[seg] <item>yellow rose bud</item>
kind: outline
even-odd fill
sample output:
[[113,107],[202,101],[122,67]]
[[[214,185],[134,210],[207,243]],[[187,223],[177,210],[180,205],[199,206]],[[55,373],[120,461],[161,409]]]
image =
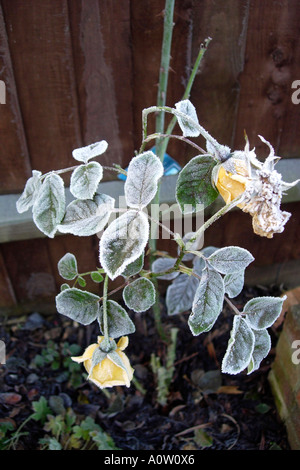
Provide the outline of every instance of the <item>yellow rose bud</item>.
[[92,357],[94,352],[100,345],[104,338],[103,336],[98,336],[98,344],[92,344],[86,348],[82,356],[74,357],[70,358],[74,361],[79,363],[83,362],[86,370],[89,374],[88,379],[100,388],[104,388],[122,385],[129,387],[133,376],[133,370],[127,357],[123,350],[128,346],[128,337],[121,337],[117,344],[117,348],[114,352],[119,356],[123,367],[115,364],[109,356],[109,354],[99,363],[92,367]]
[[228,171],[221,165],[216,183],[216,186],[220,194],[224,200],[226,204],[228,204],[237,197],[241,195],[245,190],[248,179],[248,175],[246,165],[242,161],[235,159],[234,166],[236,173],[232,173]]

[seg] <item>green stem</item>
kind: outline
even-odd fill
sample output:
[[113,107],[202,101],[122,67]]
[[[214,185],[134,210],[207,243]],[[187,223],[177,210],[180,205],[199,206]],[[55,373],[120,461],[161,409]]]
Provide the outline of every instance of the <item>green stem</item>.
[[[173,19],[175,0],[166,0],[164,14],[164,26],[161,56],[157,102],[157,106],[164,106],[166,102],[169,70],[173,28]],[[166,340],[166,336],[162,325],[160,307],[159,296],[157,295],[157,300],[153,306],[153,310],[156,327],[161,339]],[[154,219],[159,221],[159,210],[160,188],[160,184],[158,184],[157,192],[154,198],[151,213]],[[165,118],[165,114],[162,109],[156,116],[156,133],[164,133]],[[153,254],[156,250],[157,243],[155,235],[149,241],[150,255],[149,257],[150,267],[155,258]],[[164,154],[161,147],[162,140],[160,138],[156,140],[156,154],[163,163]],[[157,293],[158,293],[158,288],[157,281],[155,278],[153,281]],[[146,129],[143,129],[143,132],[147,132],[147,122],[146,124]]]
[[243,199],[243,195],[240,195],[231,201],[231,203],[227,204],[209,218],[197,231],[194,235],[189,241],[189,243],[192,243],[198,239],[205,231],[207,229],[216,221],[222,216],[228,212],[233,208],[239,204]]
[[102,303],[103,311],[103,328],[104,338],[103,343],[101,349],[105,350],[109,350],[110,346],[110,342],[108,328],[107,307],[108,286],[108,275],[105,275],[103,287],[103,305]]

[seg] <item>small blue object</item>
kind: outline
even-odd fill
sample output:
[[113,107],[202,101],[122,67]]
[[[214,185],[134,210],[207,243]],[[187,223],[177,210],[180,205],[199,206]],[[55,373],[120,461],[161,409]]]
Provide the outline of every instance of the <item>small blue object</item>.
[[[179,173],[181,169],[181,166],[171,157],[166,153],[165,153],[163,161],[164,173],[165,176],[173,175]],[[126,176],[123,174],[118,174],[118,178],[121,180],[126,180]],[[155,152],[155,147],[154,147],[150,149],[154,154]],[[127,172],[128,167],[125,169]]]

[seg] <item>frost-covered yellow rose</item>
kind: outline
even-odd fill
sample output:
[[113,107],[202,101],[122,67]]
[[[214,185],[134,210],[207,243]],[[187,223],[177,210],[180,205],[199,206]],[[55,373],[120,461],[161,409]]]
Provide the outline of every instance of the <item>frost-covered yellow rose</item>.
[[72,357],[72,360],[79,363],[83,362],[86,370],[89,374],[88,379],[100,388],[104,388],[122,385],[129,387],[133,376],[133,370],[127,357],[123,350],[128,346],[128,336],[121,337],[117,344],[116,348],[114,352],[118,357],[119,366],[110,358],[114,356],[108,352],[102,361],[92,367],[92,360],[93,354],[105,337],[99,335],[98,339],[98,343],[94,343],[87,347],[82,356]]
[[223,166],[220,167],[216,183],[216,186],[220,194],[224,200],[227,205],[234,199],[239,196],[245,191],[247,182],[249,177],[246,165],[243,161],[236,159],[231,159],[231,163],[233,167],[234,172],[227,171]]

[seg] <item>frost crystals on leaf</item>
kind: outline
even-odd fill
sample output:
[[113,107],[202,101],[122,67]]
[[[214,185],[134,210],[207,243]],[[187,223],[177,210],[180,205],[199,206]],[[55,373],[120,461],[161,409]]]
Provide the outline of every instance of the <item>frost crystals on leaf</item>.
[[200,135],[200,128],[197,115],[196,110],[193,104],[187,99],[179,102],[175,104],[175,109],[186,116],[186,118],[182,117],[178,115],[177,116],[178,123],[183,133],[183,137],[196,137]]
[[201,280],[196,292],[192,308],[192,312],[189,318],[188,323],[193,335],[198,335],[211,329],[221,312],[223,304],[224,294],[224,283],[220,274],[212,268],[208,267],[202,271]]
[[94,158],[102,154],[107,150],[108,144],[105,140],[100,141],[81,148],[74,149],[72,153],[73,158],[78,161],[80,161],[86,163],[92,158]]
[[136,312],[143,312],[148,310],[155,302],[156,294],[155,289],[153,283],[149,279],[143,278],[139,278],[128,285],[124,288],[123,293],[123,299],[128,308],[132,309]]
[[[110,338],[116,338],[130,334],[135,333],[135,326],[125,309],[116,302],[108,299],[107,304],[107,310],[108,332]],[[100,328],[104,335],[103,320],[103,307],[101,307],[99,313],[99,322]]]
[[64,279],[68,280],[72,280],[76,277],[78,273],[77,266],[77,262],[76,258],[73,254],[69,253],[67,253],[59,260],[58,265],[58,269],[60,276]]
[[248,365],[251,359],[254,350],[255,338],[254,333],[244,318],[239,315],[235,315],[233,322],[233,326],[227,349],[222,362],[222,372],[235,375],[243,371]]
[[87,325],[93,322],[96,318],[98,314],[99,310],[99,305],[100,297],[94,294],[75,288],[69,288],[71,289],[64,290],[56,296],[56,307],[58,312],[70,318],[75,321],[84,325]]
[[129,207],[142,209],[148,205],[155,196],[157,189],[157,182],[162,176],[164,171],[163,166],[159,158],[151,151],[147,151],[133,158],[132,159],[129,165],[127,173],[127,178],[124,187],[126,201]]
[[138,212],[129,210],[111,223],[104,232],[100,241],[100,263],[105,271],[112,280],[121,275],[127,266],[141,256],[147,243],[149,235],[149,224],[146,215],[142,212]]
[[259,297],[252,299],[246,303],[244,307],[243,314],[246,314],[245,318],[248,324],[255,330],[260,330],[271,327],[279,316],[281,312],[283,303],[286,298],[286,296],[279,298],[266,296],[264,297]]
[[62,233],[70,233],[79,236],[89,236],[97,233],[104,229],[105,226],[108,222],[112,211],[114,207],[115,201],[112,197],[104,194],[96,194],[93,199],[82,200],[78,199],[70,203],[67,207],[65,216],[61,224],[59,225],[58,230]]
[[22,213],[26,211],[33,205],[37,195],[42,183],[41,180],[42,173],[36,170],[32,170],[32,176],[27,181],[23,192],[18,200],[16,204],[17,212]]
[[103,169],[101,165],[97,162],[92,162],[84,165],[81,165],[74,170],[71,176],[70,183],[70,190],[74,197],[81,199],[93,199],[103,175]]
[[64,183],[61,177],[54,173],[52,173],[46,177],[38,192],[36,199],[33,206],[33,219],[37,227],[46,235],[51,238],[53,238],[64,215],[65,211],[65,200]]

